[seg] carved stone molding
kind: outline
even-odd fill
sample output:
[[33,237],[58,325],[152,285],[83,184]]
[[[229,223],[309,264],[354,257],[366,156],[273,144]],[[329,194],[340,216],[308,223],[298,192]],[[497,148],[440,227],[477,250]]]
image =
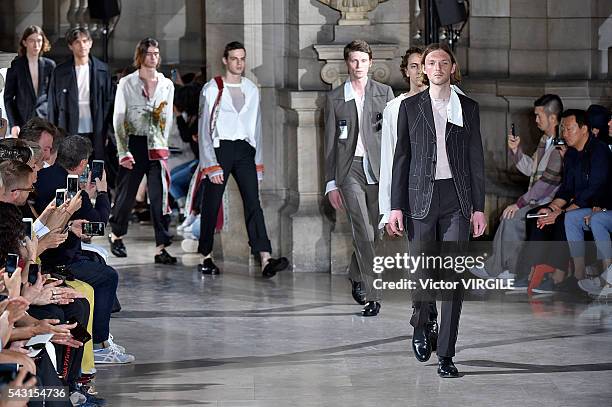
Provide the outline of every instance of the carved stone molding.
[[368,17],[368,13],[376,8],[381,3],[382,3],[388,0],[317,0],[320,2],[336,10],[340,11],[342,16],[337,25],[370,25],[370,21]]

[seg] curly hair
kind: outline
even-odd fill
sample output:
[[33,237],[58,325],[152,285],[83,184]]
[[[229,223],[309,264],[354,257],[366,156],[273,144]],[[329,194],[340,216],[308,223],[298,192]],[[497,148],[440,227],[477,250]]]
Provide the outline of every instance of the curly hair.
[[0,202],[0,212],[2,215],[0,218],[0,267],[4,267],[9,253],[20,253],[20,245],[25,237],[24,229],[22,225],[22,215],[18,207],[12,204]]
[[409,77],[410,76],[406,75],[406,71],[408,68],[409,63],[409,59],[412,54],[417,54],[422,55],[423,53],[423,48],[419,47],[411,47],[406,51],[404,57],[403,55],[402,60],[400,65],[400,69],[402,76],[406,82],[409,82]]

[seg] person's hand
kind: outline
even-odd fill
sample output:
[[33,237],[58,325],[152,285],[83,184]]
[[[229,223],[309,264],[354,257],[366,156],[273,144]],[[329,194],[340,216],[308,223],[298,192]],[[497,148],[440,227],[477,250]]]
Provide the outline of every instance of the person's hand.
[[55,210],[56,209],[55,200],[54,198],[47,206],[39,216],[38,219],[41,223],[48,227],[49,227],[48,223],[49,219]]
[[66,232],[62,234],[59,228],[46,234],[39,240],[38,247],[38,256],[48,249],[56,248],[60,245],[67,239],[68,235]]
[[95,182],[96,188],[98,192],[107,192],[108,189],[106,177],[106,172],[107,171],[103,170],[102,179],[98,179],[98,178],[94,180]]
[[[8,312],[4,311],[3,310],[0,316],[0,338],[2,341],[2,343],[6,343],[9,339],[12,331],[12,327],[9,322],[9,316]],[[2,302],[4,302],[8,305],[8,300],[6,300]]]
[[543,229],[546,225],[554,224],[557,218],[562,212],[561,208],[554,207],[554,209],[548,207],[544,207],[546,208],[541,208],[538,212],[538,214],[545,214],[546,216],[537,219],[537,229]]
[[133,157],[128,157],[131,159],[125,160],[121,160],[119,161],[119,165],[127,169],[132,170],[135,164],[135,159],[134,161]]
[[8,297],[11,298],[17,297],[20,295],[21,287],[21,270],[19,266],[14,273],[10,276],[6,273],[3,272],[2,276],[3,276],[4,283],[7,289],[8,293]]
[[57,280],[47,284],[44,284],[39,296],[32,302],[33,305],[37,305],[42,306],[50,304],[55,304],[59,303],[60,299],[59,295],[57,291],[59,290],[58,286],[64,282],[61,280]]
[[219,174],[219,175],[210,176],[210,181],[215,184],[223,184],[224,180],[224,178],[223,174]]
[[13,126],[10,133],[13,138],[18,138],[20,131],[20,127],[18,126]]
[[83,219],[73,220],[71,227],[70,226],[70,231],[74,234],[80,239],[83,235],[82,228],[83,224],[90,223],[86,220]]
[[91,198],[95,197],[96,189],[96,184],[91,179],[92,173],[91,175],[91,171],[88,176],[87,182],[85,183],[84,188],[83,188],[90,198]]
[[[8,123],[7,119],[3,118],[0,115],[0,138],[5,138],[8,128],[7,129]],[[12,134],[10,135],[14,138],[17,138],[17,136],[12,136]]]
[[57,287],[54,292],[55,292],[54,297],[54,302],[60,305],[64,305],[72,303],[77,298],[85,298],[84,294],[70,287]]
[[36,282],[33,284],[27,283],[23,286],[21,294],[23,297],[31,303],[34,304],[41,295],[44,288],[42,275],[39,271]]
[[473,228],[473,237],[479,237],[483,235],[486,228],[487,224],[484,212],[479,211],[475,211],[472,215],[471,221]]
[[30,304],[28,300],[20,296],[13,298],[9,298],[8,303],[6,310],[9,314],[8,316],[9,322],[11,326],[17,321],[23,317]]
[[29,397],[20,397],[12,401],[8,396],[8,389],[32,389],[36,386],[37,382],[36,376],[31,376],[26,382],[25,380],[27,373],[30,371],[25,369],[20,369],[16,377],[13,381],[9,382],[7,386],[3,389],[2,394],[2,399],[4,404],[1,405],[4,407],[26,407],[29,401]]
[[17,363],[23,366],[20,370],[20,372],[23,370],[28,371],[33,374],[36,374],[36,366],[33,360],[26,355],[20,352],[16,352],[12,350],[7,349],[3,349],[0,355],[0,363]]
[[69,200],[65,209],[67,213],[71,216],[81,208],[82,202],[82,193],[80,189],[75,196]]
[[[25,340],[18,340],[20,341],[15,341],[11,342],[9,347],[7,348],[9,349],[16,352],[22,353],[27,355],[29,352],[27,349],[23,348],[26,345],[27,341]],[[32,337],[34,336],[36,335],[32,335]]]
[[389,221],[387,226],[391,236],[402,236],[404,231],[403,213],[401,210],[395,209],[390,212]]
[[339,190],[337,189],[330,191],[328,194],[328,198],[330,203],[335,210],[343,210],[344,208],[342,197]]
[[516,213],[519,209],[517,205],[516,204],[512,204],[507,207],[504,210],[502,214],[502,219],[512,219],[515,215]]
[[509,136],[508,134],[508,146],[513,153],[513,154],[517,154],[516,153],[520,144],[520,137],[518,136],[514,136],[510,134]]
[[25,245],[28,256],[27,260],[34,261],[35,263],[37,256],[38,258],[38,246],[39,244],[38,239],[34,233],[32,239],[28,236],[25,237]]
[[[51,340],[52,343],[71,347],[76,348],[82,347],[83,343],[78,341],[74,339],[70,333],[70,329],[76,328],[77,324],[76,322],[72,324],[68,324],[56,325],[54,328],[62,330],[64,332],[55,334]],[[68,332],[68,334],[65,333]]]
[[567,151],[567,146],[565,145],[561,145],[559,146],[555,146],[555,147],[559,152],[562,159],[563,159],[565,154]]

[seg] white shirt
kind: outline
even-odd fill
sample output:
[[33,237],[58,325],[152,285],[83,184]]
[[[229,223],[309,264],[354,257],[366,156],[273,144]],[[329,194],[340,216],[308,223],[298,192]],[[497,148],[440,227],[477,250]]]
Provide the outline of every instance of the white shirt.
[[77,82],[78,92],[79,120],[78,131],[79,134],[84,133],[93,133],[93,125],[90,104],[90,68],[88,63],[83,65],[76,65],[75,68]]
[[447,113],[450,98],[446,100],[442,99],[435,99],[430,96],[431,100],[433,118],[434,118],[436,138],[436,161],[435,178],[436,180],[453,178],[448,158],[446,147],[446,135]]

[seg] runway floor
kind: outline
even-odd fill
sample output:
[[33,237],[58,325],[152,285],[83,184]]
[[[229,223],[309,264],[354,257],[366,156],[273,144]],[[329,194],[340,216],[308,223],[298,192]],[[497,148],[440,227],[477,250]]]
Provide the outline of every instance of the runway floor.
[[[112,258],[110,262],[120,273],[119,296],[123,309],[111,319],[111,329],[116,341],[136,356],[136,363],[120,366],[98,366],[97,389],[111,406],[241,406],[349,407],[382,406],[522,406],[610,406],[612,400],[612,304],[600,302],[570,303],[549,297],[529,302],[526,296],[498,296],[487,301],[466,301],[463,307],[455,363],[464,376],[456,379],[441,379],[437,376],[435,355],[426,364],[419,363],[411,352],[410,301],[401,294],[386,296],[379,317],[364,318],[359,315],[361,307],[352,300],[346,277],[319,273],[282,273],[270,280],[261,279],[257,270],[235,263],[220,264],[224,272],[215,278],[199,274],[193,266],[157,266],[152,263],[151,227],[132,226],[126,244],[129,254],[127,259]],[[170,250],[175,255],[182,254],[178,241]],[[181,260],[194,265],[194,256],[188,255]]]

